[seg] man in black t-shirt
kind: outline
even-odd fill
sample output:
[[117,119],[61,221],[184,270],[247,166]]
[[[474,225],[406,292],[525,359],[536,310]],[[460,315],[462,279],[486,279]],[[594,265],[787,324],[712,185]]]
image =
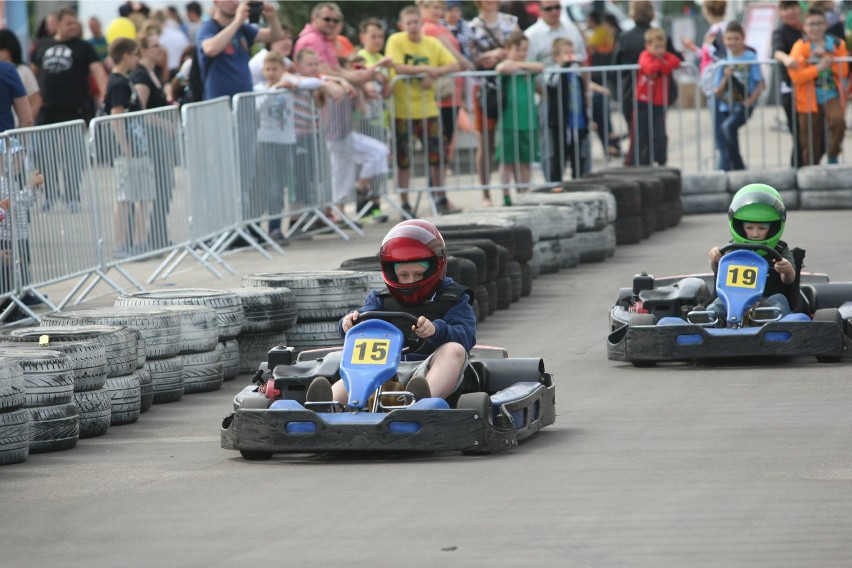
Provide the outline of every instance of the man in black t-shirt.
[[[97,85],[100,98],[105,93],[107,78],[104,68],[92,46],[80,38],[80,27],[76,12],[68,7],[56,12],[57,30],[53,37],[43,39],[38,45],[33,56],[33,69],[39,81],[42,104],[35,121],[37,125],[55,124],[77,119],[88,121],[94,116],[94,106],[91,100],[89,79],[91,74]],[[66,198],[72,210],[78,209],[79,203],[80,171],[65,167],[64,171]],[[41,164],[47,176],[47,200],[44,207],[49,209],[51,200],[57,194],[59,186],[56,168],[46,164]]]
[[793,147],[791,159],[791,167],[801,167],[803,163],[800,146],[797,137],[794,105],[795,101],[791,81],[787,69],[798,67],[798,62],[789,56],[791,50],[796,41],[803,38],[801,6],[797,0],[779,1],[779,8],[781,25],[773,32],[772,40],[773,58],[781,63],[778,67],[780,74],[780,101],[787,120],[787,124],[793,138]]

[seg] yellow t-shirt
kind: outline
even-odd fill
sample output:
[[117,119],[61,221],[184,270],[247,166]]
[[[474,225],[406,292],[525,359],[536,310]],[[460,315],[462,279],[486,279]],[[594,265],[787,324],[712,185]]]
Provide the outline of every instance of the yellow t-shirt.
[[[385,47],[385,52],[395,64],[434,66],[439,67],[457,62],[451,52],[438,40],[430,36],[422,35],[420,41],[416,43],[410,41],[406,32],[399,32],[390,36]],[[396,118],[409,118],[416,119],[437,117],[439,112],[433,83],[428,89],[423,89],[420,85],[420,79],[405,79],[401,78],[395,82],[393,95]],[[392,72],[391,77],[396,73]]]

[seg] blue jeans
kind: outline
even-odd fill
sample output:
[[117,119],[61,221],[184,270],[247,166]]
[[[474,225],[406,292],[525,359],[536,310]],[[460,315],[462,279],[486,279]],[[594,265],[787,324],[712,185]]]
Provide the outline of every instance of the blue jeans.
[[[791,314],[791,309],[785,294],[777,293],[762,299],[758,304],[758,307],[776,307],[780,309],[782,317]],[[717,298],[707,306],[707,310],[715,311],[720,321],[726,321],[727,315],[725,306],[721,299]]]
[[719,152],[717,168],[725,171],[738,170],[744,170],[745,166],[740,151],[738,136],[738,131],[748,120],[753,108],[746,109],[745,105],[738,104],[727,110],[721,110],[717,104],[715,116],[715,130],[716,146]]

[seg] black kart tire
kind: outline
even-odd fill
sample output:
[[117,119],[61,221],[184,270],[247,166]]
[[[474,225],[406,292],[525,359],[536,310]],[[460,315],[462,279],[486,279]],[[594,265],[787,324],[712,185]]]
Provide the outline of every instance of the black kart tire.
[[531,294],[533,286],[533,274],[531,266],[528,262],[520,262],[521,278],[521,297],[526,297]]
[[287,332],[287,346],[292,346],[296,353],[307,350],[321,348],[342,346],[343,341],[338,332],[338,320],[333,321],[307,322],[297,324]]
[[475,287],[474,292],[474,296],[479,308],[479,315],[477,321],[480,322],[485,320],[490,313],[490,304],[491,300],[488,289],[484,284]]
[[491,280],[497,277],[500,272],[501,268],[498,250],[498,245],[492,241],[485,239],[461,239],[449,238],[445,241],[449,253],[456,249],[461,248],[475,247],[481,249],[485,255],[486,269],[486,279]]
[[639,215],[629,217],[620,217],[615,221],[616,241],[618,245],[635,244],[639,243],[643,239],[644,233],[643,218]]
[[140,389],[140,413],[144,413],[149,410],[153,403],[153,379],[149,371],[143,368],[138,369],[133,373],[136,377],[139,383]]
[[[218,341],[219,332],[217,312],[213,308],[197,305],[152,303],[151,299],[132,296],[120,296],[115,303],[116,307],[154,308],[171,312],[179,316],[180,320],[180,353],[188,353],[206,351],[212,349]],[[145,343],[145,353],[147,359],[147,343]]]
[[511,284],[511,301],[516,302],[520,300],[522,293],[522,283],[521,264],[515,260],[507,262],[507,276],[509,277]]
[[506,247],[512,257],[516,255],[516,232],[513,228],[496,225],[473,225],[453,226],[443,226],[439,229],[445,240],[474,239],[483,239],[491,241],[499,245]]
[[299,311],[294,292],[286,287],[243,287],[230,290],[240,297],[242,303],[244,318],[241,334],[284,331],[297,323]]
[[[835,323],[843,330],[844,321],[841,312],[836,308],[823,308],[815,311],[812,319],[815,322],[830,322]],[[819,362],[826,363],[832,363],[839,362],[841,358],[840,355],[817,355],[816,358]]]
[[478,275],[476,266],[474,262],[468,259],[455,256],[451,254],[448,257],[448,265],[451,263],[457,267],[459,275],[458,279],[452,276],[449,276],[452,278],[458,283],[473,289],[477,286]]
[[[487,393],[481,392],[474,392],[472,393],[465,393],[460,396],[456,405],[456,409],[467,410],[474,410],[477,420],[483,420],[490,424],[493,424],[493,409],[490,398]],[[472,448],[461,452],[466,455],[476,455],[489,453],[489,450]]]
[[448,245],[448,254],[460,258],[465,259],[473,263],[476,268],[476,284],[482,284],[487,280],[488,272],[488,264],[485,252],[481,249],[477,247],[461,245],[457,246]]
[[512,298],[512,279],[508,276],[501,276],[495,279],[495,284],[497,291],[497,309],[507,309],[511,306]]
[[497,309],[499,301],[499,296],[498,289],[497,285],[495,281],[488,281],[484,285],[488,292],[489,303],[488,304],[488,315],[492,315]]

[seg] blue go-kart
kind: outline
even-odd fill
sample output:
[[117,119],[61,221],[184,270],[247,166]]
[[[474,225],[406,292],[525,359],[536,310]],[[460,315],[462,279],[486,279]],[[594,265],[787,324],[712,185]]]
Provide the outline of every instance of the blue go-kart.
[[[763,245],[733,243],[721,248],[722,256],[715,276],[702,274],[684,277],[657,279],[646,273],[635,276],[633,289],[622,289],[617,302],[610,311],[610,333],[607,340],[608,359],[631,362],[635,366],[652,366],[658,362],[763,357],[790,357],[811,355],[824,362],[835,361],[851,354],[852,283],[830,283],[826,275],[809,275],[801,279],[799,296],[795,298],[797,311],[785,315],[775,306],[760,306],[770,265],[767,258],[774,262],[782,259],[777,250]],[[705,308],[713,296],[711,285],[726,308],[726,319],[721,322],[716,312]],[[755,251],[764,251],[766,257],[760,255]]]
[[[415,400],[411,393],[400,389],[421,362],[401,360],[404,353],[419,350],[426,342],[410,331],[417,318],[402,312],[364,312],[346,335],[343,347],[304,351],[294,358],[293,348],[277,347],[270,350],[268,359],[253,377],[254,383],[235,396],[234,411],[225,417],[221,426],[221,444],[224,449],[239,450],[246,460],[269,459],[274,453],[293,452],[374,451],[444,451],[457,450],[467,453],[487,453],[511,449],[555,420],[555,387],[540,358],[510,359],[504,349],[478,346],[473,349],[460,387],[446,399],[434,398]],[[332,401],[305,401],[306,388],[317,375],[344,382],[349,396],[346,406]]]

